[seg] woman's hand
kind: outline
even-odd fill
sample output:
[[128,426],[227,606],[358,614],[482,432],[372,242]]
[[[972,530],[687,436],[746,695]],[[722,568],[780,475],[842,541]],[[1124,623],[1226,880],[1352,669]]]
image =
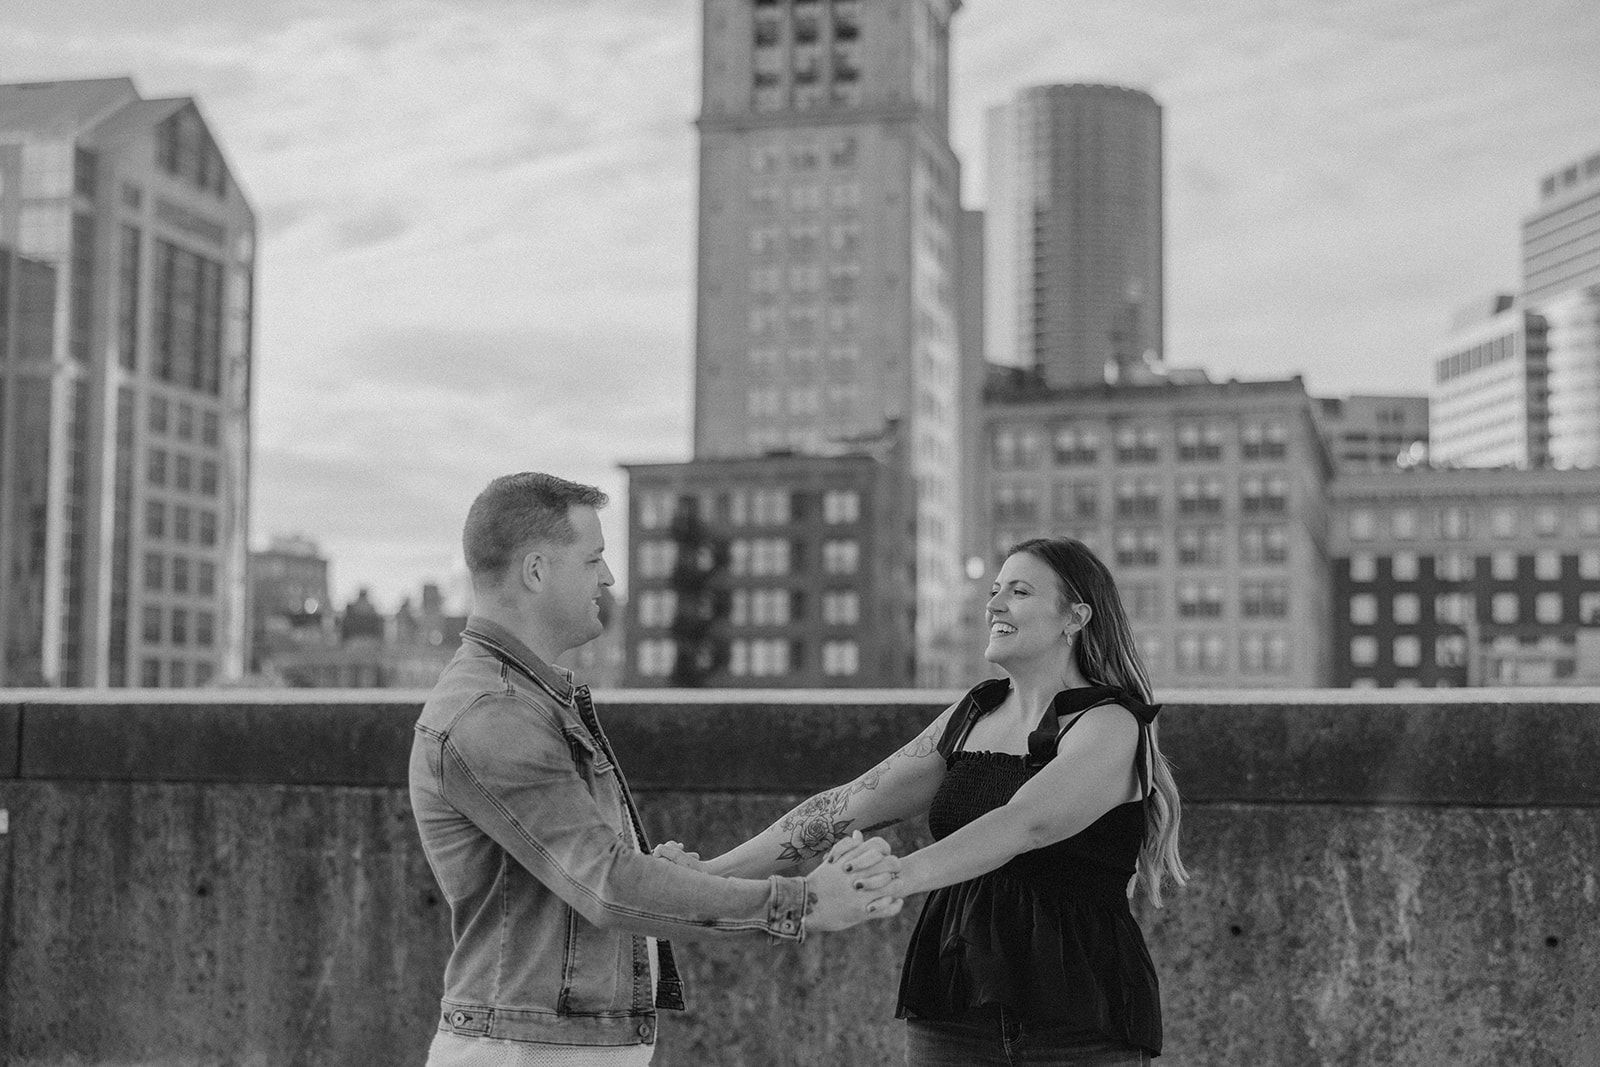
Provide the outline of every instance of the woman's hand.
[[657,858],[665,859],[671,862],[695,871],[705,871],[706,865],[697,852],[687,851],[681,842],[669,841],[657,845],[652,850],[651,855]]
[[858,890],[882,891],[883,895],[899,899],[901,895],[897,891],[902,863],[901,858],[894,855],[886,841],[879,836],[866,841],[858,830],[836,843],[830,852],[826,862],[837,867],[851,878],[852,887]]

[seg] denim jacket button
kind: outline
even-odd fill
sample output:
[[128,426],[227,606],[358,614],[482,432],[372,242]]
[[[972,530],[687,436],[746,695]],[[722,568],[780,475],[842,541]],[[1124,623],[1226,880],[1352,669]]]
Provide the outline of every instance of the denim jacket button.
[[450,1020],[452,1025],[459,1027],[465,1025],[469,1020],[469,1016],[464,1011],[458,1010],[452,1013]]
[[794,932],[796,925],[792,919],[787,919],[781,923],[780,928],[783,932],[788,933]]
[[643,1038],[650,1038],[652,1030],[651,1024],[647,1022],[643,1022],[638,1025],[637,1030],[638,1034]]

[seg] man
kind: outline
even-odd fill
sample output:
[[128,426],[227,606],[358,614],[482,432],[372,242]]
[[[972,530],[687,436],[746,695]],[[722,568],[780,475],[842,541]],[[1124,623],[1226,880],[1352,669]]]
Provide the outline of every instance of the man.
[[552,663],[559,655],[599,636],[601,591],[612,583],[598,513],[608,500],[600,490],[545,474],[524,473],[495,478],[470,507],[462,539],[475,600],[460,650],[442,674],[416,725],[410,768],[411,798],[427,859],[451,906],[453,945],[429,1067],[542,1065],[628,1067],[649,1064],[656,1032],[655,1007],[682,1009],[682,985],[666,937],[766,933],[781,942],[897,913],[902,903],[875,892],[898,864],[880,840],[872,843],[885,856],[867,878],[827,862],[806,878],[735,879],[710,876],[651,856],[630,794],[586,689]]

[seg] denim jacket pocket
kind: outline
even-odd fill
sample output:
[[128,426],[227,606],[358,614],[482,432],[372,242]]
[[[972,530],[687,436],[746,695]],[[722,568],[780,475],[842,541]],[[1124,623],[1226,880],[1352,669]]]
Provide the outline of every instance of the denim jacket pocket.
[[614,774],[615,768],[598,744],[589,734],[580,727],[568,727],[563,731],[574,761],[581,773],[586,769],[592,769],[594,776]]

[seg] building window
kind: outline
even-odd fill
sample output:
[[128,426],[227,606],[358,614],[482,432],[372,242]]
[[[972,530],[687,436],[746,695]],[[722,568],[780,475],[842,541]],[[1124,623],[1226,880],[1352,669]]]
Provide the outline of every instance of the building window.
[[992,455],[995,468],[1001,470],[1027,469],[1037,466],[1040,458],[1040,435],[1037,429],[1030,427],[1001,426],[995,429],[992,440]]
[[1133,518],[1148,519],[1159,518],[1161,510],[1161,485],[1150,479],[1119,481],[1116,487],[1116,517],[1121,518]]
[[824,493],[823,500],[823,516],[825,524],[834,525],[857,523],[860,518],[860,493],[855,490],[831,490]]
[[1585,536],[1600,536],[1600,505],[1585,505],[1579,510],[1578,517],[1579,533]]
[[188,557],[177,555],[172,560],[171,588],[174,593],[188,594],[190,586],[190,561]]
[[1556,506],[1544,505],[1535,509],[1533,513],[1535,535],[1545,537],[1554,536],[1560,533],[1560,511]]
[[790,643],[782,639],[740,639],[733,640],[730,646],[729,673],[735,676],[768,677],[788,674],[790,670]]
[[1061,465],[1073,465],[1092,464],[1098,461],[1099,437],[1097,431],[1091,428],[1062,427],[1055,432],[1053,446],[1055,464]]
[[1375,636],[1369,635],[1360,635],[1350,638],[1350,660],[1353,665],[1362,666],[1374,665],[1377,661],[1377,640]]
[[1397,667],[1416,667],[1420,665],[1421,659],[1421,639],[1415,635],[1402,635],[1394,638],[1393,645],[1394,662]]
[[822,606],[823,622],[828,625],[857,625],[860,617],[860,606],[859,595],[856,591],[834,590],[823,593]]
[[1223,561],[1223,528],[1211,526],[1199,527],[1179,527],[1176,532],[1178,563],[1182,565],[1219,566]]
[[[678,547],[677,543],[672,541],[645,541],[640,544],[639,563],[639,575],[644,578],[662,578],[671,575],[676,567]],[[748,543],[736,540],[733,544],[732,556],[734,563],[734,573],[738,574],[739,551],[741,546],[748,552]]]
[[1374,513],[1369,509],[1352,509],[1348,516],[1348,533],[1352,541],[1365,541],[1372,540],[1375,535],[1376,522]]
[[172,509],[172,529],[173,539],[181,544],[190,542],[192,535],[192,512],[189,507],[182,505],[174,505]]
[[143,573],[145,590],[158,592],[164,588],[164,557],[159,553],[147,553],[144,557]]
[[1202,634],[1190,633],[1179,633],[1175,648],[1177,669],[1188,671],[1218,671],[1224,667],[1226,660],[1226,646],[1222,635],[1213,633]]
[[1376,557],[1370,553],[1354,553],[1350,558],[1350,577],[1352,582],[1370,582],[1376,580]]
[[160,501],[151,500],[146,502],[145,515],[145,532],[147,537],[154,539],[164,538],[166,534],[166,505]]
[[1287,492],[1285,478],[1280,475],[1261,476],[1252,474],[1241,482],[1241,509],[1244,514],[1283,513],[1287,506]]
[[662,638],[653,638],[640,641],[637,647],[637,669],[640,676],[656,678],[671,676],[675,666],[677,655],[677,646],[675,640]]
[[1177,613],[1180,618],[1220,618],[1223,613],[1223,593],[1219,583],[1211,582],[1203,583],[1191,581],[1185,581],[1178,586]]
[[1377,607],[1377,599],[1375,595],[1363,593],[1352,596],[1349,602],[1351,622],[1360,625],[1368,625],[1376,623],[1378,614]]
[[1392,607],[1394,622],[1402,624],[1414,624],[1420,621],[1421,609],[1420,595],[1413,593],[1401,593],[1394,596]]
[[1465,625],[1474,612],[1475,599],[1470,595],[1461,593],[1436,594],[1434,605],[1435,622],[1452,625]]
[[1436,577],[1442,580],[1453,581],[1470,581],[1476,572],[1474,558],[1458,552],[1443,553],[1436,558],[1435,567]]
[[826,574],[853,574],[858,571],[860,560],[860,545],[856,540],[833,539],[823,542],[823,569]]
[[1161,530],[1157,528],[1133,528],[1126,527],[1117,529],[1115,536],[1115,553],[1118,566],[1158,566],[1160,562]]
[[1542,580],[1558,580],[1561,576],[1561,558],[1558,552],[1546,550],[1535,553],[1534,557],[1535,571],[1535,577]]
[[1499,539],[1508,539],[1515,538],[1518,533],[1518,515],[1515,507],[1495,507],[1490,514],[1490,532],[1492,537]]
[[1222,459],[1222,431],[1220,426],[1208,423],[1204,424],[1186,423],[1179,425],[1177,431],[1177,449],[1178,459],[1185,462],[1204,461],[1216,461]]
[[1535,618],[1539,623],[1550,624],[1561,623],[1563,614],[1562,605],[1562,594],[1558,592],[1541,592],[1535,596]]
[[1584,592],[1579,594],[1578,607],[1580,625],[1589,626],[1600,625],[1600,592]]
[[163,631],[161,609],[156,606],[144,606],[142,614],[141,636],[144,643],[148,645],[161,644]]
[[859,647],[856,641],[824,641],[822,652],[824,674],[830,676],[852,676],[859,672]]
[[147,658],[141,661],[141,686],[147,688],[157,688],[161,685],[160,672],[161,664],[159,659]]
[[165,450],[157,448],[151,448],[147,455],[147,480],[150,485],[157,486],[165,486],[168,482],[168,454]]
[[1281,525],[1262,526],[1245,525],[1240,527],[1241,551],[1241,562],[1246,564],[1277,563],[1286,563],[1288,556],[1287,530]]
[[1288,584],[1280,581],[1246,581],[1241,584],[1241,615],[1245,618],[1284,618],[1288,616]]
[[196,591],[197,595],[209,597],[215,595],[215,565],[212,561],[202,560],[196,564]]
[[1416,552],[1403,551],[1394,553],[1391,562],[1391,571],[1394,581],[1416,581],[1420,572],[1419,558]]
[[214,497],[218,494],[219,484],[219,464],[213,460],[202,460],[199,469],[199,491],[202,495]]
[[1517,576],[1517,557],[1514,552],[1506,551],[1494,552],[1490,557],[1492,579],[1501,580],[1514,580]]
[[1244,674],[1280,674],[1288,669],[1288,642],[1284,634],[1250,632],[1241,635],[1240,652],[1240,668]]
[[173,608],[169,620],[170,625],[169,632],[172,645],[176,647],[182,647],[188,644],[189,628],[188,610],[181,608]]
[[198,647],[207,648],[213,647],[215,642],[215,616],[213,612],[201,610],[195,613],[195,642]]
[[648,590],[640,593],[638,615],[640,625],[646,627],[666,627],[672,625],[677,613],[677,593],[673,590]]
[[1440,530],[1442,538],[1449,540],[1466,540],[1472,536],[1471,513],[1464,507],[1455,506],[1442,509],[1440,513]]
[[1466,639],[1464,634],[1448,634],[1435,637],[1435,647],[1434,664],[1439,667],[1460,667],[1466,664]]
[[1180,515],[1221,515],[1223,511],[1223,483],[1219,476],[1210,475],[1201,477],[1187,476],[1178,482],[1178,510]]
[[1241,455],[1244,460],[1284,459],[1287,453],[1287,430],[1279,420],[1269,420],[1264,422],[1251,422],[1244,425],[1241,431]]
[[1395,509],[1391,514],[1391,533],[1394,538],[1400,540],[1411,540],[1417,536],[1417,516],[1415,510],[1408,508]]
[[1098,484],[1091,482],[1059,483],[1055,486],[1053,516],[1057,523],[1069,523],[1077,520],[1094,519],[1098,517]]
[[791,494],[786,490],[757,490],[751,494],[751,524],[759,526],[785,525],[791,521]]
[[1116,431],[1116,457],[1120,463],[1154,463],[1159,461],[1160,432],[1154,427],[1143,427],[1123,426]]
[[1494,594],[1491,603],[1491,616],[1494,622],[1504,624],[1517,623],[1519,615],[1517,594],[1508,592]]

